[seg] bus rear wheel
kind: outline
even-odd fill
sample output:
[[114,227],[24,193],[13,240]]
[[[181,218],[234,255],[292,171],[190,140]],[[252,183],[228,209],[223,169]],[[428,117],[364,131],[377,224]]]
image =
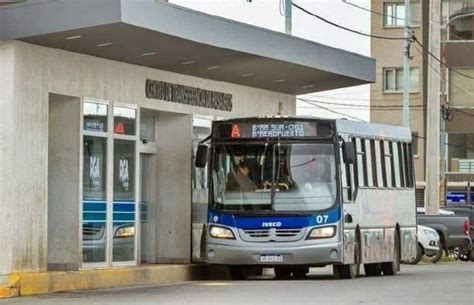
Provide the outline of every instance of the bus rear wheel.
[[394,260],[390,262],[386,262],[382,263],[382,270],[385,276],[386,275],[396,275],[399,270],[400,266],[400,245],[399,240],[398,233],[395,234],[394,247],[394,252],[393,254]]
[[371,263],[369,264],[364,264],[364,269],[366,277],[367,276],[377,276],[381,275],[382,271],[382,269],[381,264],[377,263]]

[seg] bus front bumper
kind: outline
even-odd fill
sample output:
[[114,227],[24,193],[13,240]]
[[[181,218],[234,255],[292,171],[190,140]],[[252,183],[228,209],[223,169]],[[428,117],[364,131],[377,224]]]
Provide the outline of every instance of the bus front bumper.
[[211,243],[207,245],[207,262],[211,264],[228,265],[258,265],[262,266],[293,265],[301,265],[314,266],[341,263],[343,260],[343,249],[341,241],[336,243],[326,243],[306,245],[291,247],[273,246],[270,244],[248,247],[220,244],[213,244]]

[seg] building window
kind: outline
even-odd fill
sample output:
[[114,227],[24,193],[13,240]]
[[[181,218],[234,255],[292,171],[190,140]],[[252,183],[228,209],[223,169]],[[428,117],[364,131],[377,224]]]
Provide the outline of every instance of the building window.
[[[403,27],[405,24],[405,7],[404,3],[385,3],[384,8],[384,27]],[[412,18],[411,26],[420,26],[420,3],[411,3],[411,13]]]
[[[395,93],[401,93],[403,90],[403,68],[383,68],[383,80],[384,92]],[[410,68],[410,93],[419,93],[419,68]]]

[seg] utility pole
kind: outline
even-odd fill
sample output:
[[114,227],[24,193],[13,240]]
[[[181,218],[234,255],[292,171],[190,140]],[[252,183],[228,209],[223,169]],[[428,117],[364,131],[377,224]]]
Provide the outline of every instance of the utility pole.
[[[434,215],[439,214],[440,194],[440,76],[436,71],[441,71],[440,64],[432,56],[428,56],[428,67],[427,118],[426,167],[426,197],[425,204],[426,214]],[[440,25],[437,21],[441,20],[440,15],[441,5],[439,0],[430,0],[429,19],[428,50],[434,55],[440,58]]]
[[285,13],[284,11],[285,17],[285,33],[291,35],[292,33],[292,0],[284,0],[285,2]]
[[403,95],[402,118],[402,127],[410,127],[409,103],[410,97],[410,46],[412,41],[411,24],[411,9],[410,0],[405,0],[404,34],[405,38],[404,46],[403,67]]

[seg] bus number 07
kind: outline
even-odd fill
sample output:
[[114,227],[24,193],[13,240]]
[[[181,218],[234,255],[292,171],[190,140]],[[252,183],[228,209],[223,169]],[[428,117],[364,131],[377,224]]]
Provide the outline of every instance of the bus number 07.
[[328,219],[328,215],[317,215],[316,218],[316,222],[319,224],[323,223],[327,223]]

